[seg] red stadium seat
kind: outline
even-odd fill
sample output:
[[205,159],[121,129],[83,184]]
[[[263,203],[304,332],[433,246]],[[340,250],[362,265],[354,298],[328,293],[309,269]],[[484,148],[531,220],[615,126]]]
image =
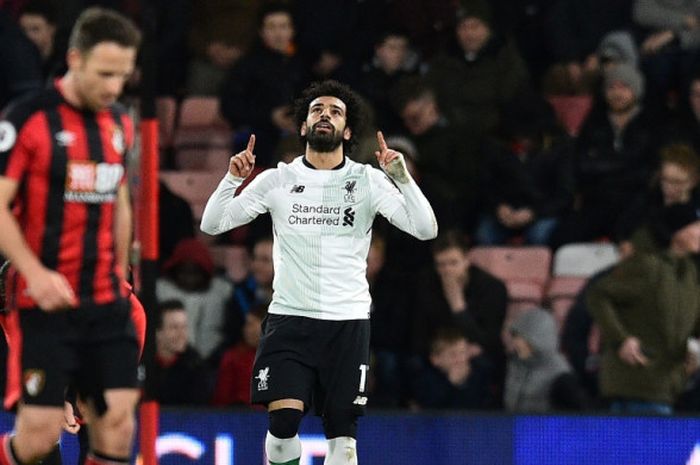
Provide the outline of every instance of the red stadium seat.
[[228,167],[229,160],[232,154],[230,150],[217,148],[198,148],[188,149],[184,148],[177,151],[175,155],[175,163],[178,168],[184,170],[216,171],[223,173]]
[[[219,114],[219,103],[216,97],[203,97],[187,97],[181,104],[179,117],[175,132],[173,144],[176,152],[176,160],[188,160],[190,164],[195,163],[186,155],[177,155],[182,151],[204,151],[215,150],[231,152],[232,146],[233,132],[229,126]],[[195,165],[205,166],[209,163],[205,159]],[[188,166],[177,166],[187,170]]]
[[558,120],[568,133],[572,136],[576,136],[580,129],[592,106],[592,97],[588,95],[577,96],[559,95],[557,96],[549,96],[547,99],[551,105]]
[[468,257],[474,264],[496,276],[505,282],[508,289],[510,301],[514,303],[523,302],[533,304],[540,304],[543,298],[545,286],[550,277],[551,252],[547,247],[535,246],[507,247],[489,247],[482,246],[471,249]]
[[196,220],[200,220],[205,205],[209,197],[223,177],[223,171],[213,172],[187,171],[161,171],[160,176],[161,180],[177,195],[185,199],[191,205]]

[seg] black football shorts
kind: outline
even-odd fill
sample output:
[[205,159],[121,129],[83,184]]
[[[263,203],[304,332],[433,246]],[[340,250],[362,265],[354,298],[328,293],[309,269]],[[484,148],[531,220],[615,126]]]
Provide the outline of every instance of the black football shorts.
[[275,400],[286,399],[297,399],[304,402],[306,411],[313,405],[316,414],[322,416],[329,412],[350,411],[360,416],[365,413],[367,401],[367,379],[369,367],[369,347],[370,331],[369,320],[330,321],[296,316],[269,314],[263,323],[263,332],[256,356],[251,383],[252,403],[266,405]]

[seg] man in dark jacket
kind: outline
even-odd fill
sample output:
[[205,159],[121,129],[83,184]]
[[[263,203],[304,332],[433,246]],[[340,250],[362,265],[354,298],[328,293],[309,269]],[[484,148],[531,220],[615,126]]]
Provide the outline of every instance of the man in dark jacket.
[[600,372],[601,394],[613,401],[612,408],[615,413],[644,413],[671,414],[674,401],[684,387],[684,367],[689,336],[700,333],[700,289],[697,269],[691,255],[700,252],[700,216],[694,205],[687,203],[672,205],[664,209],[655,227],[656,239],[665,246],[658,252],[636,252],[593,286],[588,295],[589,308],[602,332],[603,340],[603,355]]
[[501,383],[505,367],[505,353],[501,337],[501,332],[505,317],[508,298],[505,284],[497,278],[471,264],[468,257],[468,247],[460,232],[448,231],[437,238],[433,246],[434,270],[429,270],[421,281],[414,303],[413,316],[413,331],[414,353],[425,356],[429,354],[431,341],[440,327],[457,327],[468,340],[479,346],[494,365],[494,382]]
[[238,61],[224,81],[220,96],[222,116],[237,130],[248,129],[257,135],[256,153],[258,166],[269,166],[274,149],[282,134],[297,134],[290,104],[308,81],[301,59],[295,54],[293,46],[294,28],[291,11],[282,3],[271,3],[264,6],[260,14],[259,33],[260,39],[247,54]]
[[638,192],[646,187],[652,170],[656,166],[653,135],[654,117],[639,105],[644,92],[644,80],[640,72],[630,65],[620,64],[604,72],[604,91],[605,107],[592,112],[585,122],[576,143],[574,162],[576,191],[575,212],[561,222],[559,227],[553,234],[552,245],[556,247],[568,243],[594,240],[602,236],[612,237],[616,222],[622,211],[628,207]]
[[10,101],[26,93],[40,90],[44,86],[41,72],[41,58],[38,51],[34,45],[24,34],[17,24],[4,11],[0,11],[0,110]]

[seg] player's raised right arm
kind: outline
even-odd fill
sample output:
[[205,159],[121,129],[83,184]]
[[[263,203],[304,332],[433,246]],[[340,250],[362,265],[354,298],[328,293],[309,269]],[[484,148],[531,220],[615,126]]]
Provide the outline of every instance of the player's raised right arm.
[[241,195],[235,198],[235,192],[252,172],[255,164],[255,156],[253,152],[255,141],[255,136],[251,135],[246,149],[231,157],[229,164],[229,170],[209,199],[205,207],[200,225],[200,229],[207,234],[214,235],[222,233],[252,221],[260,212],[261,197],[251,189],[252,183],[245,191],[247,195]]

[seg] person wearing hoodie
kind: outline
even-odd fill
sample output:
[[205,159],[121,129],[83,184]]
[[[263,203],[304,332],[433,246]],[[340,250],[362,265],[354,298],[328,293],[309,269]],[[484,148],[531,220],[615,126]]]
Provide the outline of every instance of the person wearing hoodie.
[[224,340],[224,316],[228,301],[233,292],[233,284],[224,278],[214,275],[214,262],[206,246],[197,239],[190,238],[179,241],[172,255],[163,266],[163,276],[156,281],[156,295],[159,301],[178,300],[182,302],[186,311],[189,324],[188,338],[190,343],[205,360],[215,356]]
[[571,367],[559,350],[556,322],[550,312],[541,308],[532,308],[519,315],[509,327],[512,337],[513,353],[508,361],[504,395],[504,407],[511,412],[546,412],[554,410],[581,410],[586,405],[585,396],[574,375]]

